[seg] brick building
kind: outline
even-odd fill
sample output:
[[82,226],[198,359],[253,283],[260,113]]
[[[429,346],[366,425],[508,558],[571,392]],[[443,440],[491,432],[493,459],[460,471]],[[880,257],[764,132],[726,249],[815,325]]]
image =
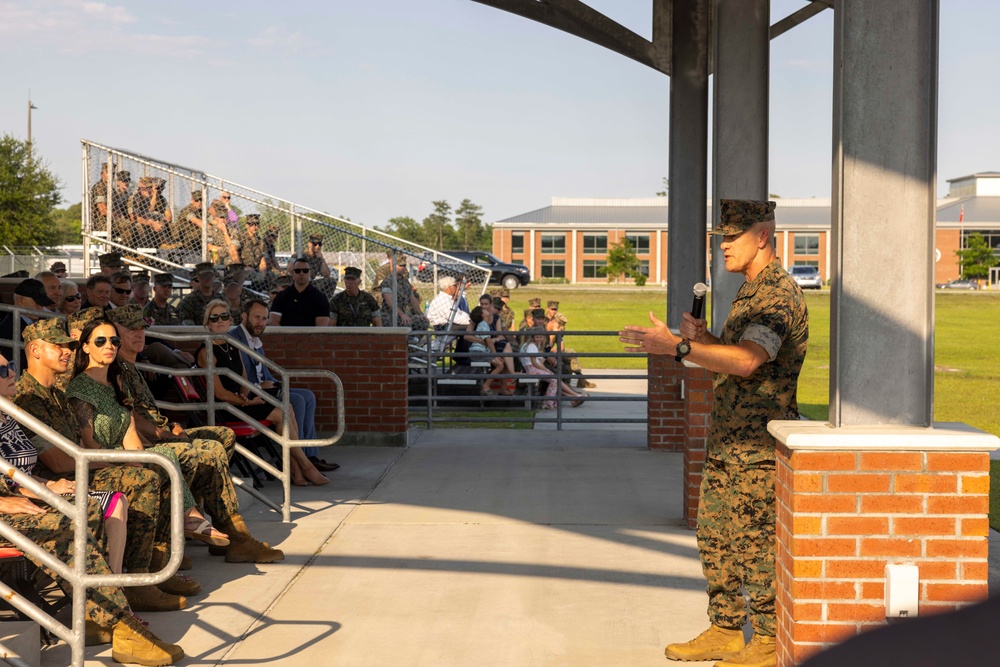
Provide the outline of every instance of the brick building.
[[[564,279],[573,284],[601,283],[607,280],[599,271],[606,263],[608,249],[624,238],[630,241],[650,282],[661,284],[666,281],[668,199],[663,197],[632,199],[582,199],[553,197],[548,207],[494,222],[493,253],[502,260],[521,263],[529,267],[533,279]],[[949,196],[938,201],[936,228],[935,283],[943,283],[959,277],[958,259],[955,253],[971,233],[983,233],[1000,260],[1000,172],[984,172],[950,180]],[[830,199],[779,199],[776,211],[776,242],[778,254],[786,265],[817,265],[824,280],[829,280],[831,264],[830,226],[832,213]],[[709,253],[707,239],[704,252]],[[707,219],[711,219],[710,203]]]

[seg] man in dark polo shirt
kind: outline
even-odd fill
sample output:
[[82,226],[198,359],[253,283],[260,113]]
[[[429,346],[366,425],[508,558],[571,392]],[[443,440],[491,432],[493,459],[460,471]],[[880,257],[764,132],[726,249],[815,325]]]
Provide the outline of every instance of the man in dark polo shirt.
[[292,264],[292,286],[279,293],[272,304],[269,322],[270,326],[330,326],[330,302],[320,290],[310,284],[311,277],[311,268],[307,258],[299,257]]

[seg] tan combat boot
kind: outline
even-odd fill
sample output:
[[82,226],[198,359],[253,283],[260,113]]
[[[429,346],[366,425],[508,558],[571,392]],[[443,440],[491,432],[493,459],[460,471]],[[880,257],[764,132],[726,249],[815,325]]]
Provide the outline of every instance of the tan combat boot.
[[174,664],[184,657],[184,652],[179,646],[162,641],[146,628],[133,616],[126,616],[122,621],[115,625],[112,643],[112,657],[115,662],[126,664],[133,664],[154,666]]
[[715,667],[776,667],[776,655],[775,638],[771,636],[763,636],[755,634],[749,643],[740,651],[721,661],[716,663]]
[[685,661],[698,661],[719,660],[728,658],[742,649],[745,643],[741,629],[727,629],[712,625],[694,639],[685,643],[669,644],[664,652],[667,659]]
[[256,563],[271,563],[283,560],[284,556],[283,552],[257,540],[251,535],[241,515],[236,514],[221,522],[219,529],[229,535],[230,543],[226,548],[225,557],[226,562],[233,563],[251,562]]
[[[169,558],[169,551],[166,545],[158,544],[153,547],[150,562],[150,572],[156,572],[162,569],[166,564]],[[185,555],[183,555],[178,570],[191,570],[193,566],[193,561]]]
[[170,611],[182,609],[186,606],[186,597],[162,592],[158,587],[151,585],[146,586],[128,587],[123,589],[126,598],[132,610],[136,612],[149,612]]

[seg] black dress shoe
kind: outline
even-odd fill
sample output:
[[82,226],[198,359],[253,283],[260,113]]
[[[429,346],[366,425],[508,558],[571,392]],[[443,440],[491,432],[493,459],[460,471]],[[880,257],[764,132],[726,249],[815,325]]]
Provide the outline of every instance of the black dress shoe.
[[339,469],[340,465],[336,463],[330,463],[316,456],[309,456],[308,458],[319,471],[331,471]]

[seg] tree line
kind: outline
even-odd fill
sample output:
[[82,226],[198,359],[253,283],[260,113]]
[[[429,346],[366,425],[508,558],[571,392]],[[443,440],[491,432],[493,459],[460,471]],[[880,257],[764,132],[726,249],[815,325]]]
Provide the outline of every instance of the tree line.
[[375,229],[436,250],[491,250],[493,226],[482,222],[483,208],[466,198],[462,200],[457,209],[452,210],[451,205],[445,200],[432,201],[434,210],[420,222],[409,216],[392,217],[386,225]]

